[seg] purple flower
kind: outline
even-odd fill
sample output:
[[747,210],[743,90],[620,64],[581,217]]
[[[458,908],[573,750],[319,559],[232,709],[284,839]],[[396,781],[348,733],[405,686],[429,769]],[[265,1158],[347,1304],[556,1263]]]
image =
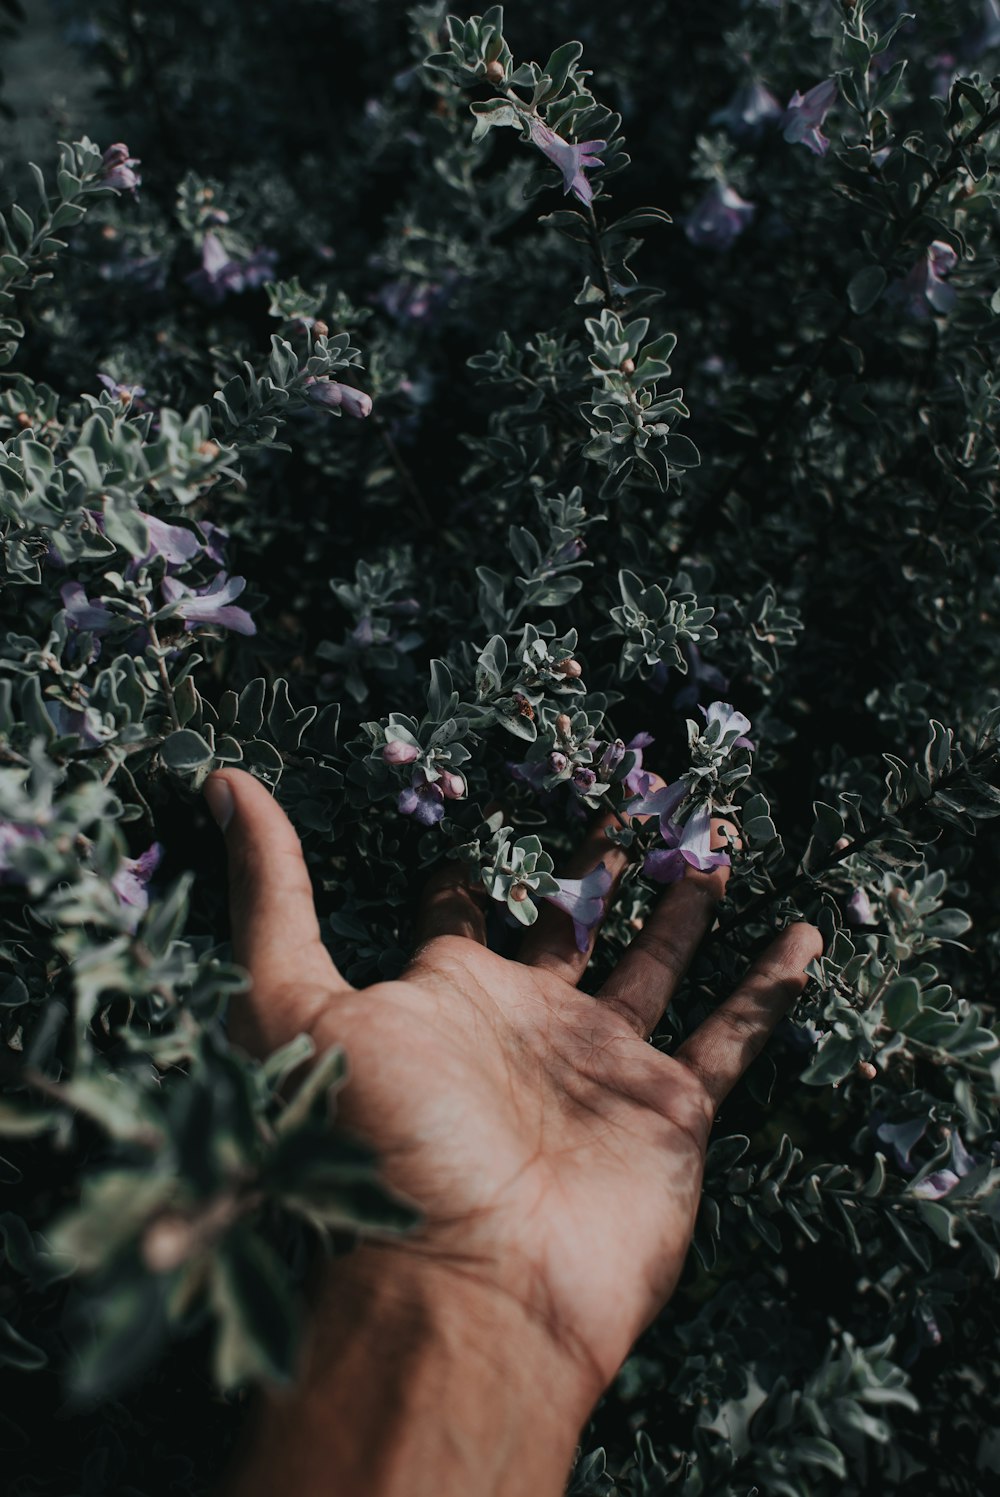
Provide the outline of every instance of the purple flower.
[[944,315],[951,311],[956,299],[956,290],[944,279],[956,266],[958,259],[956,251],[944,241],[934,241],[910,272],[898,285],[898,293],[905,297],[908,310],[915,318],[926,319],[934,312]]
[[847,924],[854,927],[871,926],[874,922],[874,913],[867,893],[864,888],[858,887],[851,895],[847,902],[845,909],[845,919]]
[[587,950],[591,932],[600,922],[604,914],[606,897],[612,885],[612,875],[602,861],[593,871],[580,880],[568,879],[556,879],[559,889],[557,893],[544,895],[546,899],[572,917],[577,948],[581,953]]
[[149,538],[149,545],[145,555],[130,562],[130,571],[157,559],[166,561],[168,572],[171,567],[180,567],[191,561],[205,550],[195,533],[184,527],[175,526],[140,511],[140,516],[146,524]]
[[111,884],[123,908],[131,917],[131,927],[133,931],[149,905],[148,884],[161,859],[163,850],[161,844],[154,843],[136,859],[125,858],[111,880]]
[[915,1166],[910,1163],[910,1155],[917,1144],[924,1137],[928,1124],[927,1118],[915,1118],[898,1123],[881,1121],[874,1127],[873,1132],[876,1139],[887,1146],[894,1158],[898,1167],[909,1173],[913,1173]]
[[59,591],[63,603],[67,625],[74,630],[83,630],[99,635],[105,633],[113,626],[114,614],[99,603],[89,600],[81,583],[72,581],[64,584]]
[[203,551],[206,556],[220,566],[225,567],[226,563],[225,546],[230,534],[226,529],[206,520],[201,520],[196,522],[203,538]]
[[387,741],[382,750],[382,758],[387,763],[397,765],[411,763],[420,757],[421,751],[420,746],[398,739]]
[[708,189],[685,221],[685,234],[694,245],[722,251],[728,249],[744,231],[756,212],[756,205],[744,200],[730,185],[716,181]]
[[700,708],[706,719],[706,734],[710,732],[714,724],[720,724],[720,731],[714,737],[714,743],[721,743],[731,731],[736,731],[739,735],[732,741],[732,747],[744,747],[752,749],[755,745],[744,735],[751,725],[747,717],[727,703],[716,700],[707,709]]
[[779,100],[757,79],[751,79],[738,88],[727,105],[711,115],[710,124],[723,125],[737,138],[758,135],[765,124],[779,117],[783,112]]
[[791,143],[802,143],[816,156],[825,156],[831,142],[821,132],[821,128],[829,111],[837,100],[838,86],[835,78],[830,78],[812,88],[804,95],[796,90],[782,116],[781,123],[785,140]]
[[46,712],[58,736],[76,738],[79,744],[86,747],[98,747],[115,731],[106,729],[102,734],[96,730],[101,724],[100,715],[90,709],[74,708],[56,700],[49,700],[44,703]]
[[946,1168],[940,1171],[933,1172],[913,1187],[912,1194],[922,1199],[937,1200],[946,1195],[958,1184],[959,1177],[951,1170]]
[[632,768],[622,781],[627,792],[632,795],[640,793],[648,781],[648,775],[644,770],[644,751],[656,741],[648,732],[642,731],[637,734],[624,746],[626,751],[634,753],[636,757]]
[[221,303],[229,292],[240,292],[258,287],[273,277],[277,260],[277,252],[267,248],[260,248],[247,258],[239,259],[233,258],[217,235],[208,230],[202,242],[202,263],[200,268],[184,278],[203,299],[213,304]]
[[114,143],[102,155],[101,181],[102,185],[121,191],[135,191],[141,183],[141,176],[133,169],[140,164],[139,160],[130,156],[128,146],[123,143]]
[[327,378],[310,378],[305,381],[305,394],[312,401],[329,409],[340,409],[346,414],[357,419],[364,419],[371,413],[372,407],[371,397],[355,388]]
[[422,770],[418,769],[415,773],[410,787],[400,793],[397,804],[397,808],[400,814],[412,816],[422,825],[429,827],[441,822],[444,815],[444,792],[438,783],[428,782]]
[[572,192],[585,205],[590,205],[593,197],[592,187],[585,175],[585,169],[603,166],[600,155],[606,148],[607,142],[603,140],[591,140],[573,144],[564,140],[540,120],[532,116],[527,123],[532,141],[562,174],[565,194]]
[[968,1151],[957,1131],[952,1131],[950,1139],[950,1154],[947,1166],[931,1173],[913,1187],[912,1194],[922,1199],[937,1200],[946,1195],[958,1184],[960,1179],[975,1169],[977,1161]]
[[120,383],[106,373],[98,372],[97,378],[107,391],[118,399],[124,404],[134,403],[138,406],[142,404],[141,397],[146,394],[146,388],[138,384],[132,385]]
[[711,851],[711,818],[709,807],[705,805],[697,809],[680,829],[674,821],[669,822],[665,832],[660,828],[666,846],[662,849],[655,849],[648,853],[643,864],[643,874],[657,882],[668,884],[676,881],[684,875],[688,866],[703,872],[730,864],[729,854],[723,851],[715,852]]
[[577,767],[572,774],[572,782],[574,786],[580,793],[585,795],[589,793],[597,782],[597,777],[594,771],[588,767]]
[[223,571],[208,587],[192,590],[173,577],[165,576],[160,584],[167,604],[179,604],[174,613],[184,620],[189,630],[199,623],[215,624],[244,635],[256,634],[256,626],[249,614],[243,609],[232,605],[234,600],[245,588],[247,582],[241,577],[228,578]]

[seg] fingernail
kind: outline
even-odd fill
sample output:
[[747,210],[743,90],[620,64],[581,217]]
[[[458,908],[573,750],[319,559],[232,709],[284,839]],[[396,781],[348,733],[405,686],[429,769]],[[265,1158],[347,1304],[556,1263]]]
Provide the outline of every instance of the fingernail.
[[222,777],[212,776],[207,779],[204,788],[204,795],[211,815],[223,832],[227,830],[235,809],[232,791],[227,781]]

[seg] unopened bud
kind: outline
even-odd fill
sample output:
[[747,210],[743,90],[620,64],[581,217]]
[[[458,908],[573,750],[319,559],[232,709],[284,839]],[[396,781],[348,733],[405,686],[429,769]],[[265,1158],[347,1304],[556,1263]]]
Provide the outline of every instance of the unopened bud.
[[620,367],[620,371],[625,374],[630,375],[635,372],[635,362],[630,356],[623,361]]
[[842,835],[834,844],[834,851],[842,851],[851,845],[850,839]]
[[104,225],[101,230],[101,237],[109,241],[117,238],[118,232],[114,226],[110,225]]
[[872,925],[874,921],[874,913],[867,892],[862,888],[858,888],[853,892],[848,901],[845,910],[845,918],[848,924],[855,927]]
[[485,75],[487,80],[492,83],[499,83],[503,81],[505,76],[505,72],[503,66],[498,60],[494,59],[487,64],[485,71]]
[[385,762],[396,765],[411,763],[420,757],[421,750],[417,745],[401,740],[396,739],[386,742],[382,750],[382,757]]
[[514,902],[519,903],[523,902],[528,896],[528,888],[523,884],[514,884],[510,891],[510,897]]
[[863,1078],[869,1081],[876,1079],[878,1073],[876,1068],[871,1062],[865,1061],[859,1061],[857,1065],[857,1073]]
[[207,440],[199,444],[198,450],[201,455],[208,457],[213,458],[219,455],[220,449],[218,444],[213,441]]
[[15,418],[18,425],[23,428],[31,427],[32,422],[31,418],[26,411],[19,411]]
[[566,769],[568,762],[567,757],[562,753],[558,751],[553,751],[549,756],[549,765],[552,772],[556,774],[560,774]]
[[555,727],[558,734],[565,739],[571,735],[572,729],[572,725],[571,720],[566,713],[560,713],[556,718],[555,723]]
[[459,799],[464,797],[466,793],[466,784],[462,775],[449,771],[443,771],[438,782],[445,797],[449,799]]
[[329,333],[329,327],[323,320],[316,320],[313,325],[313,332],[315,337],[326,337]]
[[560,674],[568,678],[575,679],[581,677],[583,669],[579,661],[572,657],[569,657],[554,664],[553,669]]

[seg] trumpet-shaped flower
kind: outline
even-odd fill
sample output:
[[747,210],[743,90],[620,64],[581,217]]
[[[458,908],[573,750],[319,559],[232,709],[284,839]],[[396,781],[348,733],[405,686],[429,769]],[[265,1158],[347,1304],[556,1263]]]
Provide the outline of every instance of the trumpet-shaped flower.
[[215,624],[243,635],[256,634],[256,625],[247,611],[232,604],[234,600],[245,589],[246,581],[241,577],[228,577],[224,572],[219,574],[208,587],[192,590],[176,579],[168,576],[164,577],[161,584],[163,595],[168,604],[175,603],[179,605],[174,612],[184,620],[187,628],[191,629],[198,623]]
[[577,948],[580,952],[585,952],[589,944],[591,933],[604,917],[606,898],[612,883],[612,875],[602,861],[593,871],[581,879],[556,879],[559,887],[557,892],[543,895],[545,899],[568,914],[572,918]]
[[606,140],[593,140],[575,143],[567,142],[538,118],[531,118],[528,123],[531,140],[562,174],[565,194],[573,193],[585,206],[592,202],[593,189],[585,174],[585,169],[599,167],[603,164],[599,155],[607,148]]
[[718,250],[727,250],[744,231],[756,213],[756,205],[744,199],[730,185],[716,181],[709,188],[686,219],[685,232],[689,240],[697,246]]
[[815,155],[824,156],[829,148],[830,140],[821,133],[821,128],[829,111],[837,100],[838,90],[836,79],[830,78],[808,90],[804,96],[796,89],[781,119],[784,139],[790,143],[802,143]]

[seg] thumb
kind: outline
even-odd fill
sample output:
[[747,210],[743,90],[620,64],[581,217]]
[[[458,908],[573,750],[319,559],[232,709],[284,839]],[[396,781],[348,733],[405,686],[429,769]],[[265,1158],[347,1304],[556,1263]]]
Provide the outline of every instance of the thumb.
[[255,1053],[267,1054],[307,1028],[333,989],[347,987],[322,944],[309,875],[298,837],[284,811],[261,782],[236,769],[210,775],[203,787],[207,806],[225,836],[228,861],[230,922],[234,960],[250,972],[252,989],[233,1006],[230,1025],[231,1038]]

